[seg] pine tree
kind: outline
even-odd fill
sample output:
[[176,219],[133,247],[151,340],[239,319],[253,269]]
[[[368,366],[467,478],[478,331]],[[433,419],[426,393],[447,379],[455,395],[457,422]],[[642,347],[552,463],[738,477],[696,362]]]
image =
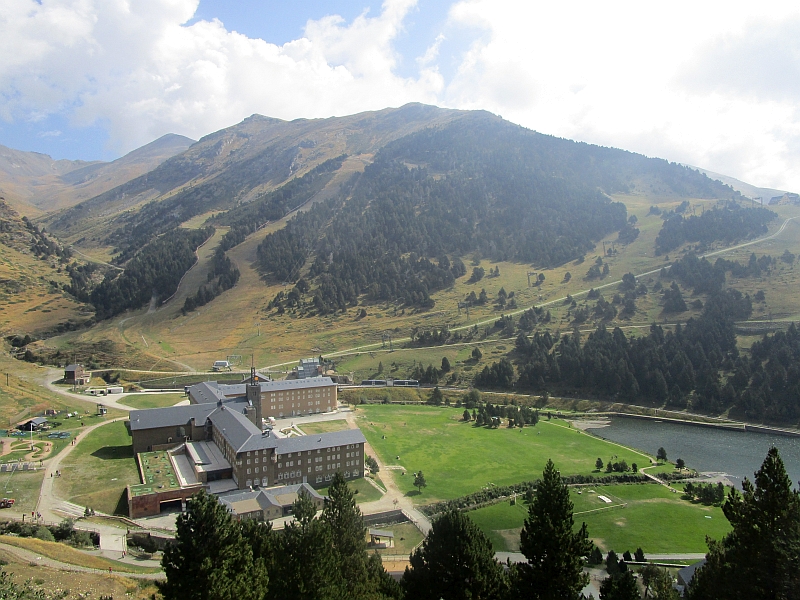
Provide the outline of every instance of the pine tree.
[[410,558],[410,566],[406,568],[402,581],[405,597],[422,600],[459,600],[463,599],[486,600],[499,600],[505,597],[508,587],[503,568],[495,559],[491,543],[466,514],[451,510],[437,519],[420,547],[413,552]]
[[346,598],[345,585],[334,548],[334,542],[330,527],[327,522],[315,518],[316,508],[307,494],[301,492],[292,507],[295,520],[285,527],[283,535],[279,537],[278,552],[281,560],[275,561],[275,567],[271,577],[270,594],[278,598],[294,598],[302,600],[329,600]]
[[560,600],[579,599],[582,588],[588,583],[588,576],[583,573],[584,556],[588,555],[592,548],[584,523],[577,532],[573,532],[573,505],[569,497],[569,493],[552,461],[548,460],[521,532],[520,549],[527,559],[527,563],[520,563],[514,572],[513,585],[517,597]]
[[167,546],[162,561],[167,580],[156,583],[165,600],[179,599],[202,600],[260,600],[267,591],[267,579],[255,577],[252,549],[244,543],[239,523],[233,521],[230,515],[214,495],[201,491],[190,499],[187,511],[178,517],[175,543]]
[[632,571],[625,571],[619,575],[606,578],[601,584],[600,589],[600,600],[640,600],[640,596]]
[[427,487],[427,483],[423,474],[421,470],[415,474],[414,485],[416,487],[421,494],[421,488]]
[[352,492],[342,474],[337,472],[334,476],[328,491],[321,517],[322,523],[326,524],[332,536],[333,548],[342,575],[347,597],[352,599],[367,598],[375,598],[382,585],[382,580],[389,576],[382,567],[378,557],[378,565],[371,569],[366,549],[366,530],[361,512],[357,506]]
[[769,451],[760,469],[755,474],[755,486],[745,477],[741,494],[732,488],[723,507],[723,511],[733,530],[719,542],[710,541],[706,564],[696,572],[689,589],[689,599],[728,600],[794,600],[800,597],[800,491],[792,490],[791,483],[777,449],[773,447]]

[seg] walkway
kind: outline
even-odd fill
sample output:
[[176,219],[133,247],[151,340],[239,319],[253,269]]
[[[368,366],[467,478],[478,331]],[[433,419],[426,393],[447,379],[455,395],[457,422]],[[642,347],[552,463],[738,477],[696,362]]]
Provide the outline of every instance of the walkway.
[[[0,543],[0,549],[16,556],[32,564],[44,566],[64,571],[99,574],[109,574],[109,571],[102,569],[97,569],[75,565],[59,561],[43,556],[31,551],[4,543]],[[164,573],[158,573],[142,574],[134,573],[116,572],[117,575],[139,579],[157,580],[166,578]],[[135,560],[126,558],[126,563],[133,564],[140,566],[146,566]]]
[[[389,471],[366,441],[364,448],[365,455],[373,456],[378,463],[379,469],[379,477],[387,491],[379,500],[358,505],[363,515],[368,515],[396,510],[401,510],[420,531],[423,535],[427,535],[431,527],[431,522],[423,513],[416,508],[411,499],[400,490]],[[346,419],[350,428],[358,428],[355,419],[355,412],[346,412]]]

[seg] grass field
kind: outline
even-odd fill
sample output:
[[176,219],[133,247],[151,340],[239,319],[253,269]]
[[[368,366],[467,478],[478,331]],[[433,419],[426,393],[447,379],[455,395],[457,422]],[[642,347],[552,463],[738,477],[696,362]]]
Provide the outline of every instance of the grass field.
[[[365,503],[379,500],[383,495],[372,485],[363,478],[360,478],[352,481],[348,481],[348,485],[350,489],[354,494],[355,499],[357,503]],[[329,489],[327,488],[320,488],[316,491],[323,495],[327,495]]]
[[[691,503],[662,486],[654,484],[583,487],[580,495],[575,487],[569,492],[575,508],[576,528],[586,521],[590,538],[605,552],[612,549],[621,555],[625,550],[633,551],[640,546],[646,553],[699,553],[707,551],[705,535],[719,540],[731,529],[720,508]],[[517,551],[519,547],[519,532],[527,515],[527,507],[520,499],[515,506],[505,502],[467,513],[492,541],[495,551]],[[613,500],[611,505],[598,499],[599,494]]]
[[384,555],[409,555],[413,549],[422,542],[423,536],[417,527],[412,523],[397,523],[399,524],[377,526],[375,528],[386,531],[391,531],[394,535],[394,547],[383,549],[377,549],[378,553]]
[[154,581],[135,580],[118,574],[74,572],[51,568],[19,558],[10,550],[0,549],[0,557],[4,562],[3,570],[13,575],[15,583],[20,584],[27,580],[31,580],[37,588],[47,591],[60,589],[69,590],[71,598],[112,598],[116,597],[134,600],[150,600],[153,594],[157,592]]
[[[543,420],[535,427],[509,429],[504,427],[494,430],[479,428],[461,421],[462,410],[421,406],[366,405],[357,408],[357,422],[373,449],[386,465],[401,465],[407,473],[402,476],[398,470],[391,471],[398,486],[417,502],[425,503],[467,495],[489,485],[506,485],[539,478],[548,459],[552,459],[563,474],[593,474],[595,460],[600,457],[607,461],[613,456],[643,466],[650,463],[649,457],[583,433],[558,420]],[[412,472],[422,469],[428,485],[420,493],[414,488]]]
[[18,471],[13,473],[0,473],[0,496],[14,498],[16,503],[13,508],[0,510],[0,518],[7,514],[11,514],[15,516],[35,510],[44,475],[44,469],[33,472]]
[[28,550],[58,561],[74,565],[97,569],[106,570],[110,567],[115,571],[130,573],[156,573],[162,571],[158,569],[138,567],[83,552],[62,543],[44,541],[33,538],[22,538],[4,535],[0,537],[0,542]]
[[182,393],[151,393],[149,394],[138,394],[126,396],[119,400],[120,403],[138,409],[158,408],[172,406],[188,398]]
[[349,428],[346,420],[342,419],[341,420],[337,419],[337,420],[315,422],[302,424],[299,428],[307,435],[326,433],[345,430]]
[[56,481],[56,495],[81,506],[87,506],[99,511],[110,514],[127,512],[127,505],[121,502],[126,485],[140,483],[132,449],[131,439],[122,420],[94,430],[77,446],[61,469],[63,476]]

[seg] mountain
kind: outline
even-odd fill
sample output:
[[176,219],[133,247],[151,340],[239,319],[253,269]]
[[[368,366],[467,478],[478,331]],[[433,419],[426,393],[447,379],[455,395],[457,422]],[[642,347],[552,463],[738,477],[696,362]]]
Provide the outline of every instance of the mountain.
[[[116,255],[112,261],[127,267],[121,277],[110,273],[103,285],[91,290],[82,279],[72,285],[77,297],[93,302],[103,319],[147,303],[156,307],[176,290],[198,247],[215,234],[211,227],[189,234],[204,224],[226,228],[206,286],[184,307],[189,311],[235,285],[239,275],[224,254],[270,222],[288,223],[261,242],[256,262],[264,276],[294,284],[305,271],[312,285],[317,313],[323,314],[357,304],[362,296],[424,308],[434,305],[430,294],[447,287],[467,271],[460,257],[473,253],[490,259],[552,267],[584,256],[603,236],[625,229],[628,236],[638,233],[627,221],[625,205],[611,200],[610,194],[658,193],[662,197],[728,199],[740,197],[736,191],[691,169],[659,159],[539,134],[482,111],[458,111],[413,104],[400,108],[327,119],[283,121],[258,115],[207,137],[147,173],[47,219],[48,229],[78,247]],[[282,297],[277,306],[288,308]]]
[[448,110],[417,104],[410,104],[403,107],[328,119],[298,119],[290,121],[254,115],[235,125],[204,137],[185,152],[173,157],[149,172],[48,219],[47,226],[65,239],[90,245],[112,245],[123,251],[126,247],[140,245],[142,229],[161,231],[205,212],[229,209],[272,190],[296,176],[301,176],[328,159],[344,154],[355,157],[362,163],[371,161],[373,153],[389,142],[424,128],[437,126],[475,114],[467,111]]
[[92,307],[85,305],[63,291],[63,287],[70,282],[62,267],[70,260],[70,252],[49,236],[41,231],[28,218],[21,218],[17,211],[0,197],[0,333],[4,335],[15,334],[24,335],[50,333],[72,328],[92,317],[93,313]]
[[713,179],[721,182],[740,192],[744,196],[751,199],[761,199],[762,204],[767,205],[772,198],[781,197],[787,192],[778,189],[757,187],[729,176],[724,175],[702,168],[686,165],[691,168],[695,169]]
[[185,150],[194,142],[189,138],[173,134],[168,134],[112,162],[55,160],[44,154],[14,150],[0,145],[0,192],[8,202],[23,214],[34,216],[47,212],[68,207],[102,193],[155,168],[165,160]]

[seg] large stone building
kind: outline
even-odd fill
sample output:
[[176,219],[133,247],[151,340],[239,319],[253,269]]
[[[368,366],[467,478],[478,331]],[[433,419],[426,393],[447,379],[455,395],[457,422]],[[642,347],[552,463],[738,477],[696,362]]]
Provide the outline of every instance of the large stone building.
[[[265,425],[261,410],[265,406],[287,404],[307,414],[335,407],[335,385],[329,385],[320,378],[304,380],[306,387],[270,385],[286,382],[264,382],[253,372],[247,383],[236,386],[225,386],[205,383],[189,389],[194,405],[130,411],[130,427],[134,451],[138,457],[142,484],[129,488],[129,508],[131,517],[158,514],[162,502],[184,501],[201,486],[214,491],[247,490],[258,487],[307,484],[324,487],[338,471],[349,480],[363,476],[365,438],[359,429],[353,429],[316,435],[285,437]],[[332,396],[334,404],[327,402]]]
[[[259,388],[256,393],[260,400],[259,407],[263,418],[280,418],[328,412],[337,408],[337,385],[328,377],[314,377],[299,379],[271,381],[259,373],[252,373],[250,378],[240,384],[223,384],[215,382],[205,382],[188,387],[187,391],[191,404],[202,404],[224,402],[236,398],[246,397],[246,388],[256,383]],[[254,396],[251,400],[256,401]]]

